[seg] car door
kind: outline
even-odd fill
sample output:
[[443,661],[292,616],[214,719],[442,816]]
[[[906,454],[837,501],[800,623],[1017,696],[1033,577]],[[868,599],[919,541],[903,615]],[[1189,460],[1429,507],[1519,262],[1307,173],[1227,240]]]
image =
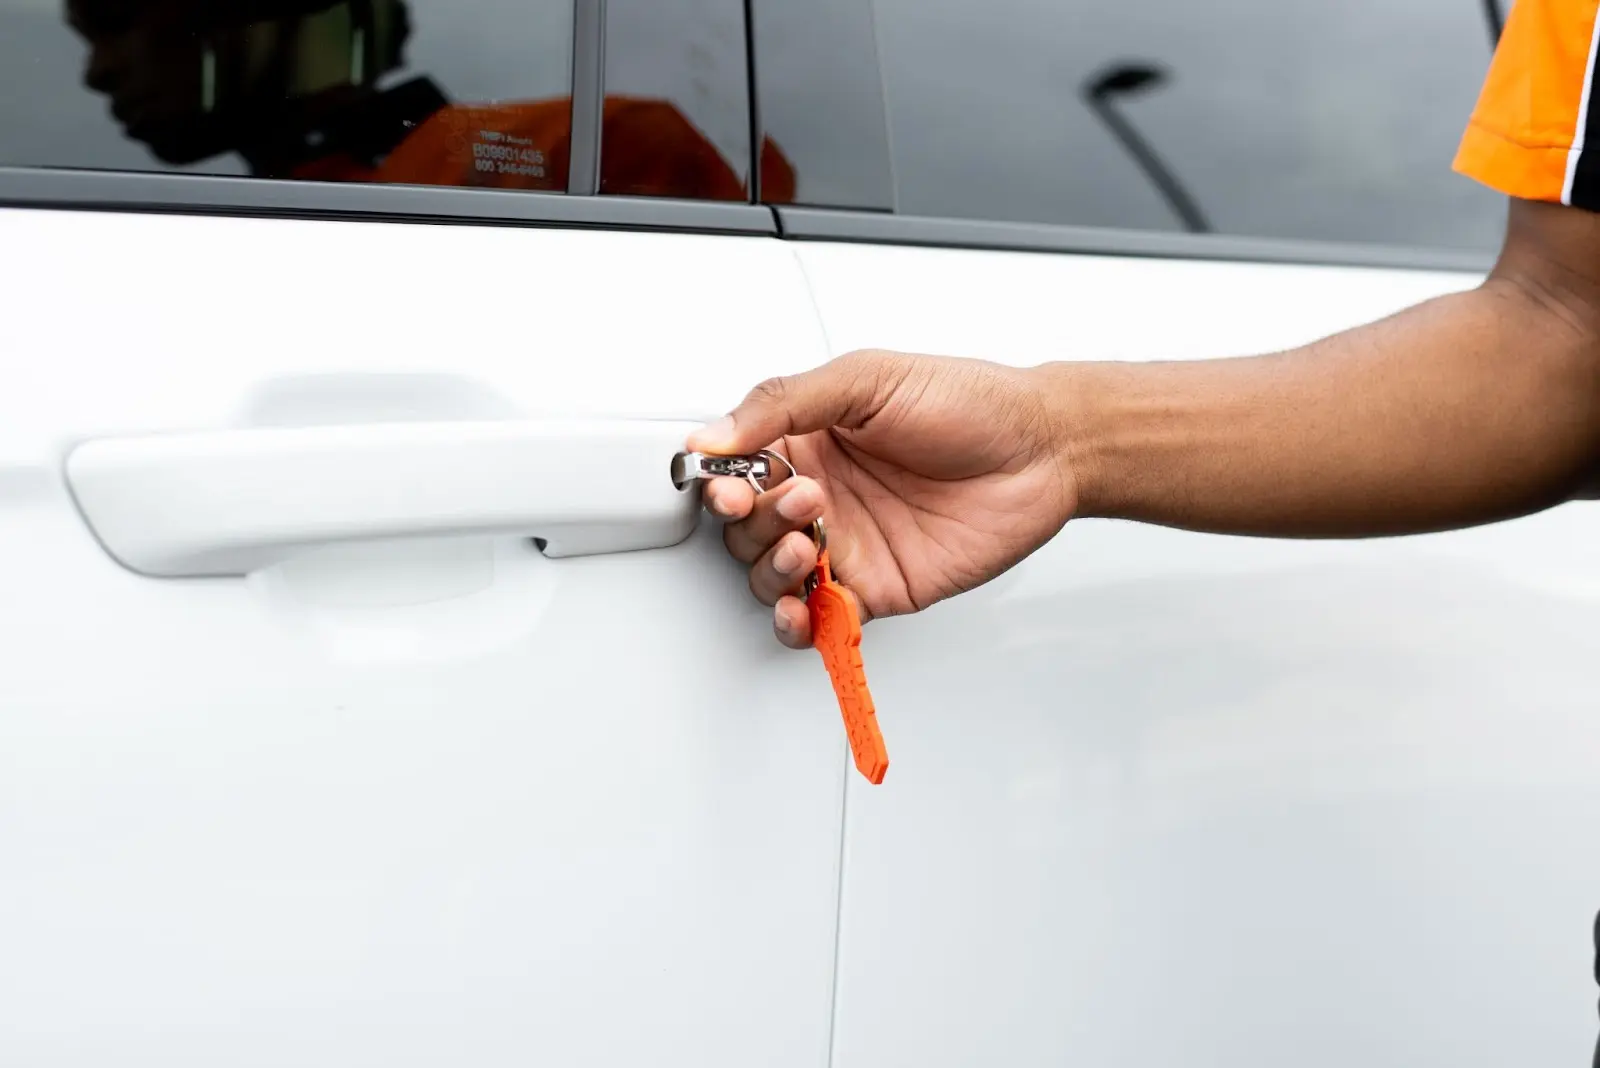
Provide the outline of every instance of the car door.
[[[776,648],[766,615],[668,467],[688,428],[730,406],[753,379],[814,365],[827,353],[803,276],[764,208],[705,200],[748,176],[748,142],[716,109],[745,109],[744,53],[702,55],[695,6],[655,7],[654,73],[634,69],[623,29],[603,68],[598,4],[411,3],[404,62],[384,85],[425,74],[449,90],[460,137],[420,160],[497,187],[271,179],[244,153],[170,162],[200,139],[260,133],[208,125],[179,108],[167,141],[129,85],[193,75],[225,118],[233,28],[207,24],[211,52],[73,7],[76,37],[54,7],[0,2],[0,162],[0,782],[0,1063],[20,1065],[817,1064],[827,1056],[844,757],[838,717],[821,670]],[[654,171],[624,124],[600,157],[601,88],[710,130],[717,154]],[[268,22],[277,39],[315,31],[319,58],[385,55],[356,31],[384,26],[326,6]],[[608,174],[655,199],[566,196],[536,186],[599,186]],[[521,119],[569,113],[573,131],[538,142]],[[509,114],[476,101],[532,100]],[[703,98],[686,98],[689,57]]]
[[[882,788],[848,781],[833,1065],[1473,1065],[1587,1062],[1594,1045],[1593,920],[1600,903],[1600,854],[1587,846],[1600,814],[1600,735],[1588,666],[1600,652],[1600,562],[1593,505],[1577,504],[1499,527],[1415,539],[1313,544],[1213,537],[1112,522],[1081,521],[997,582],[915,617],[873,622],[862,645],[893,764]],[[856,33],[874,33],[888,113],[876,181],[830,187],[830,200],[782,208],[835,352],[876,346],[1033,364],[1052,359],[1185,359],[1275,352],[1477,283],[1492,252],[1504,205],[1448,169],[1489,52],[1479,12],[1469,4],[931,4],[878,0]],[[856,83],[826,63],[828,100],[876,83],[870,49]],[[788,37],[757,70],[797,70]],[[798,94],[774,74],[763,92]],[[795,133],[827,141],[826,123]]]

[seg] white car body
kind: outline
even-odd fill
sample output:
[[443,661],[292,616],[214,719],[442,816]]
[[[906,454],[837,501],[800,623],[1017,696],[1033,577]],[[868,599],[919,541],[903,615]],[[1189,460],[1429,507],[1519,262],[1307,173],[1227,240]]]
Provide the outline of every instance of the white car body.
[[1589,503],[1471,532],[1356,542],[1272,542],[1083,520],[992,584],[919,615],[872,622],[862,647],[892,765],[880,787],[855,774],[821,660],[780,648],[711,520],[669,484],[668,465],[686,430],[729,409],[753,384],[864,346],[967,355],[1013,363],[1234,357],[1291,347],[1479,282],[1479,262],[1220,239],[964,226],[797,209],[333,186],[0,167],[0,1061],[21,1068],[423,1065],[1022,1066],[1579,1064],[1594,1046],[1593,917],[1600,904],[1600,724],[1600,517]]
[[[1091,1062],[1416,1063],[1569,1054],[1585,1042],[1582,939],[1600,866],[1582,831],[1600,816],[1591,681],[1600,562],[1587,505],[1469,533],[1372,543],[1271,543],[1083,521],[993,585],[919,616],[873,623],[864,648],[893,764],[880,788],[849,772],[837,713],[818,660],[779,649],[708,521],[680,545],[548,560],[521,538],[484,535],[308,546],[242,577],[150,578],[117,564],[76,508],[65,459],[84,442],[281,425],[701,419],[729,407],[749,384],[867,343],[1007,359],[1188,357],[1287,346],[1474,282],[1463,274],[785,243],[776,239],[10,210],[1,212],[6,389],[0,393],[1,606],[0,794],[0,1051],[14,1064],[518,1063],[935,1064]],[[397,314],[374,314],[417,277],[413,263],[474,261],[472,279],[441,272]],[[631,300],[624,313],[585,281],[601,272]],[[666,481],[671,443],[640,444]],[[251,296],[265,291],[298,310],[278,315]]]

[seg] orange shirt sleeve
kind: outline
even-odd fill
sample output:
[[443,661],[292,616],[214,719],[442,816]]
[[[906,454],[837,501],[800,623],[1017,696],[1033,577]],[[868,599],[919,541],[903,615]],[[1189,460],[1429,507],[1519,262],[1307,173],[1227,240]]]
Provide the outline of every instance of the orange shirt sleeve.
[[1515,0],[1491,66],[1453,165],[1457,171],[1511,196],[1600,210],[1600,113],[1591,113],[1590,101],[1595,65],[1597,18],[1600,0]]

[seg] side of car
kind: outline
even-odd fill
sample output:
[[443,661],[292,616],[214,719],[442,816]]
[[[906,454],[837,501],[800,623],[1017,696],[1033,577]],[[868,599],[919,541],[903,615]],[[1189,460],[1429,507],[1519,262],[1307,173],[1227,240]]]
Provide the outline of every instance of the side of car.
[[[853,778],[821,666],[777,649],[710,523],[662,486],[675,439],[758,381],[864,345],[1037,360],[1198,358],[1286,347],[1477,281],[1502,207],[1448,171],[1448,149],[1488,53],[1471,5],[1363,3],[1307,12],[1251,0],[1216,5],[928,5],[901,0],[270,3],[163,38],[118,6],[73,0],[70,25],[26,0],[0,0],[0,62],[28,91],[0,93],[0,549],[0,761],[0,1001],[0,1059],[22,1063],[499,1063],[818,1064],[1497,1063],[1582,1057],[1591,1043],[1587,936],[1600,861],[1577,846],[1600,810],[1586,682],[1600,564],[1583,506],[1501,527],[1401,542],[1285,545],[1083,521],[996,584],[918,617],[873,623],[864,648],[893,763],[881,788]],[[295,107],[263,123],[260,72],[238,56],[274,54]],[[334,500],[316,489],[329,464],[369,490]]]

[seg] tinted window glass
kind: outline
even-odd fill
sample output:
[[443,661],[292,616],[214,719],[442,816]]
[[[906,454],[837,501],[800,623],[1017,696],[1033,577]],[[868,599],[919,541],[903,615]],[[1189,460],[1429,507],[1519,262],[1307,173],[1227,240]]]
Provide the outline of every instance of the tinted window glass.
[[1280,0],[984,0],[874,0],[880,54],[886,83],[899,209],[903,213],[1154,229],[1183,229],[1185,216],[1223,233],[1471,248],[1494,247],[1503,224],[1504,199],[1451,172],[1451,160],[1489,62],[1490,46],[1484,6],[1476,0],[1340,0],[1336,3],[1287,3]]
[[608,0],[605,51],[605,104],[601,143],[600,191],[608,194],[669,196],[738,201],[748,200],[751,132],[743,0]]
[[887,129],[869,0],[753,0],[759,112],[762,125],[773,146],[793,165],[794,181],[788,189],[764,186],[763,201],[846,208],[892,210],[894,202]]
[[572,0],[100,0],[0,0],[0,164],[173,171],[281,178],[477,186],[552,191],[565,189],[570,114]]

